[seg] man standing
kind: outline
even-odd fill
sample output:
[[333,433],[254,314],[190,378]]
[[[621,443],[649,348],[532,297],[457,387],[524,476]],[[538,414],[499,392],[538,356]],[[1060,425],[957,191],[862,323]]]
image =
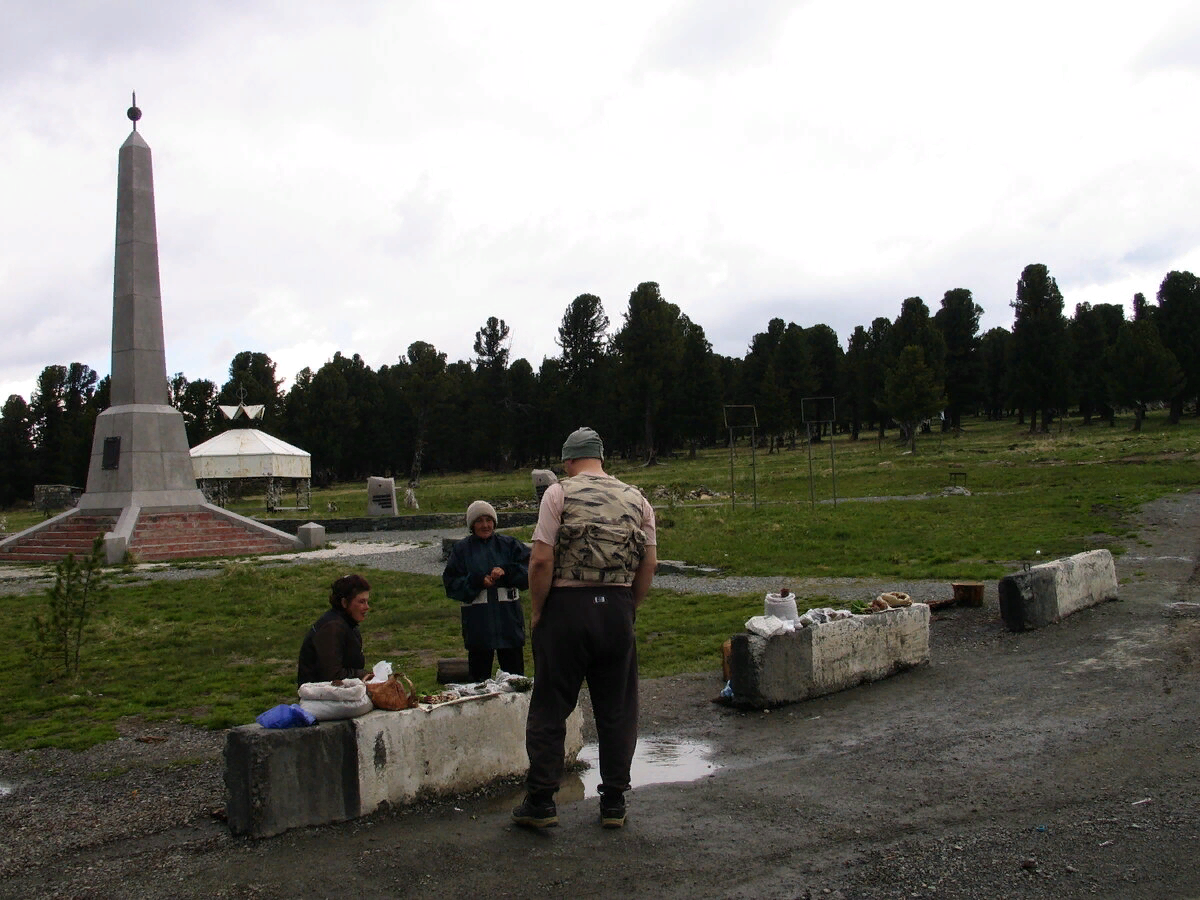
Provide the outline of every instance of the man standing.
[[524,802],[511,813],[514,823],[541,829],[558,823],[554,796],[563,774],[566,721],[576,705],[583,681],[588,684],[598,734],[602,826],[619,829],[625,823],[625,792],[630,788],[630,768],[637,739],[638,679],[634,626],[636,611],[647,595],[657,562],[654,510],[639,490],[603,472],[603,442],[594,430],[584,427],[573,432],[563,445],[562,457],[568,478],[550,486],[542,497],[529,566],[532,641],[535,676],[527,723],[526,744],[530,762]]

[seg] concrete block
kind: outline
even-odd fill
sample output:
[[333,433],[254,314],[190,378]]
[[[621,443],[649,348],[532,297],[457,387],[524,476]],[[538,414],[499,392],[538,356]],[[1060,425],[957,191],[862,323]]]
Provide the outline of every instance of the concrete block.
[[[375,712],[354,720],[358,733],[360,796],[364,815],[385,803],[409,803],[421,793],[448,794],[463,793],[503,777],[525,774],[529,764],[525,746],[525,725],[530,697],[528,693],[492,694],[398,713]],[[567,756],[572,761],[582,746],[581,718],[578,709],[568,721]]]
[[1054,623],[1079,610],[1117,597],[1117,582],[1113,558],[1109,550],[1095,550],[1033,566],[1027,570],[1003,577],[998,584],[1001,617],[1008,628],[1015,631],[1037,628]]
[[323,526],[313,522],[309,522],[301,526],[297,529],[297,537],[299,538],[301,546],[305,549],[317,549],[323,547],[326,542],[326,532]]
[[[530,693],[507,693],[471,697],[445,704],[395,712],[378,710],[357,718],[292,729],[265,729],[256,724],[235,728],[228,733],[225,750],[226,811],[231,832],[264,838],[294,827],[324,824],[369,814],[384,804],[405,804],[424,794],[454,794],[470,791],[499,778],[523,775],[529,766],[524,741]],[[568,762],[574,762],[583,744],[581,714],[577,708],[567,722],[566,754]]]
[[127,549],[127,538],[110,532],[103,536],[103,543],[105,551],[105,557],[107,565],[117,565],[124,561]]
[[730,680],[735,703],[756,708],[765,708],[832,693],[869,681],[877,680],[929,661],[929,610],[924,603],[885,612],[839,620],[768,638],[746,633],[732,636],[730,650]]
[[289,828],[347,820],[360,815],[357,770],[358,746],[352,719],[293,729],[267,729],[255,724],[237,727],[228,732],[224,749],[227,820],[232,833],[263,837],[279,834]]

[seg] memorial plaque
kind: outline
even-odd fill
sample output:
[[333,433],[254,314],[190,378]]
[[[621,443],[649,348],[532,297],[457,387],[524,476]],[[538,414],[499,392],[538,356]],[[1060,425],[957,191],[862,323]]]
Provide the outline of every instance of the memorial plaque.
[[366,515],[371,516],[393,516],[397,514],[395,483],[395,478],[369,477],[367,488],[368,494]]

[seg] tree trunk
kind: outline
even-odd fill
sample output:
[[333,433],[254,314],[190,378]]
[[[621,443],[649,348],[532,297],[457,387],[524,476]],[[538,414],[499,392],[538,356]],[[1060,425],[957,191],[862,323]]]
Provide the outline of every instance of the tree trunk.
[[[1181,421],[1183,410],[1183,395],[1181,393],[1171,398],[1169,418],[1170,425],[1178,425]],[[1200,404],[1198,404],[1198,410],[1200,410]]]

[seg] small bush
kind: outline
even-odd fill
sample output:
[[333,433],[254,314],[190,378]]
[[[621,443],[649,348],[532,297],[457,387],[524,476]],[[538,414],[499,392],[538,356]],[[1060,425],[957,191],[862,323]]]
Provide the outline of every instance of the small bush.
[[103,569],[104,551],[102,538],[96,538],[91,553],[79,563],[71,553],[55,567],[55,585],[47,591],[48,607],[46,614],[39,614],[34,618],[36,646],[35,654],[49,670],[58,670],[70,678],[78,674],[84,633],[89,621],[106,596],[108,587]]

